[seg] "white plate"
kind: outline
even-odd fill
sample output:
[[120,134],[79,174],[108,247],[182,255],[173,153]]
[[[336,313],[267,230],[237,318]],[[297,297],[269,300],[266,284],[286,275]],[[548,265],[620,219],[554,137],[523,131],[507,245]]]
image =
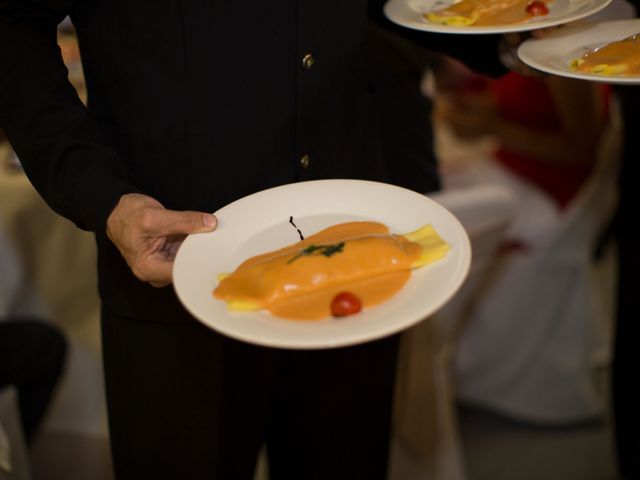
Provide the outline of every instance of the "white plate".
[[566,77],[609,83],[630,84],[640,84],[640,75],[626,76],[602,75],[576,72],[570,68],[570,62],[574,59],[580,57],[589,50],[613,41],[620,40],[632,34],[640,32],[640,19],[629,19],[592,23],[584,23],[577,25],[564,27],[541,39],[530,39],[522,43],[518,49],[518,56],[525,63],[533,68],[544,72]]
[[593,14],[606,7],[612,0],[555,0],[549,7],[549,14],[541,17],[534,17],[528,22],[516,25],[480,26],[451,26],[434,23],[424,18],[423,14],[433,10],[441,9],[451,4],[456,0],[389,0],[384,7],[384,12],[388,19],[399,25],[413,29],[431,32],[444,33],[471,34],[491,34],[526,31],[559,25],[583,18]]
[[[407,328],[432,314],[447,302],[462,284],[468,272],[471,256],[469,240],[462,226],[450,212],[425,196],[406,189],[382,183],[354,180],[319,180],[281,186],[250,195],[228,205],[216,212],[219,223],[216,232],[188,235],[178,252],[174,263],[173,282],[178,298],[193,315],[206,325],[232,338],[264,346],[298,349],[330,348],[356,344],[384,337]],[[430,222],[451,247],[445,258],[415,271],[405,287],[387,302],[352,316],[314,321],[301,321],[281,319],[264,312],[229,312],[224,302],[213,298],[212,291],[217,286],[217,274],[232,271],[246,258],[299,241],[298,231],[288,222],[291,216],[305,237],[333,224],[354,220],[372,220],[385,223],[393,233],[408,233]]]

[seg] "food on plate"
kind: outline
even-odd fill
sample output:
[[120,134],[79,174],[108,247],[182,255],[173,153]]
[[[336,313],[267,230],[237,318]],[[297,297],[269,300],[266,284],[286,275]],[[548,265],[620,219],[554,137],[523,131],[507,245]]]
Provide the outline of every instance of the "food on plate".
[[362,308],[370,307],[385,301],[400,291],[410,277],[412,270],[433,262],[443,257],[450,248],[430,224],[404,236],[390,233],[388,226],[377,222],[357,221],[334,225],[286,247],[249,258],[239,265],[234,272],[220,276],[218,285],[212,292],[217,299],[227,302],[228,309],[234,311],[252,311],[264,309],[279,317],[295,319],[320,319],[330,316],[332,300],[341,292],[348,292],[360,299]]
[[493,26],[512,25],[524,23],[530,20],[535,16],[546,15],[549,11],[548,6],[550,2],[545,0],[460,0],[444,8],[425,13],[423,17],[432,22],[452,26]]
[[635,75],[640,74],[640,34],[635,34],[621,40],[608,43],[600,47],[589,50],[582,57],[575,59],[570,63],[570,67],[575,70],[582,73],[609,75]]

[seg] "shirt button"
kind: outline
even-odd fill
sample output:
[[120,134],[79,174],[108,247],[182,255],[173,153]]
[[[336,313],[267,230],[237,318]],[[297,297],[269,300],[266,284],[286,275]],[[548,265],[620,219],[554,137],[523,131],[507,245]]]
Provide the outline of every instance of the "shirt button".
[[301,167],[305,170],[309,168],[310,163],[310,159],[309,155],[306,154],[301,157],[300,162]]
[[311,69],[315,62],[315,60],[312,54],[308,53],[303,56],[302,60],[302,64],[303,68],[307,70]]

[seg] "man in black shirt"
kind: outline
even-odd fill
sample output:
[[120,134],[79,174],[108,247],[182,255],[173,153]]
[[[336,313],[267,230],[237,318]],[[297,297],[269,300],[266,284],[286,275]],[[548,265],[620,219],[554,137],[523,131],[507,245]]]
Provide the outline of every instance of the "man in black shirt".
[[[420,66],[409,61],[414,56],[377,58],[366,0],[280,0],[275,2],[181,1],[148,1],[0,0],[0,121],[34,185],[53,209],[97,236],[102,315],[102,333],[110,433],[117,478],[251,478],[258,449],[267,441],[271,478],[385,478],[397,337],[343,349],[300,352],[256,347],[227,339],[197,323],[180,305],[170,287],[172,254],[178,241],[187,234],[215,229],[217,220],[209,213],[247,194],[281,184],[321,178],[357,178],[404,183],[422,193],[438,188],[426,110],[420,107],[417,80]],[[56,25],[68,14],[77,29],[88,93],[88,110],[80,101],[69,83],[55,41]],[[381,1],[370,2],[372,17],[381,17]],[[386,37],[382,42],[399,51],[406,48]]]

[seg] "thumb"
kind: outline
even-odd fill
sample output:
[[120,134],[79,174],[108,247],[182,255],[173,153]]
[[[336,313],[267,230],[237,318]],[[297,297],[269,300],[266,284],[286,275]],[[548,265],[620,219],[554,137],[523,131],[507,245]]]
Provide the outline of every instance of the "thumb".
[[217,218],[212,214],[193,211],[178,211],[159,209],[153,211],[153,218],[149,219],[149,233],[163,235],[185,234],[208,232],[214,230],[217,226]]

